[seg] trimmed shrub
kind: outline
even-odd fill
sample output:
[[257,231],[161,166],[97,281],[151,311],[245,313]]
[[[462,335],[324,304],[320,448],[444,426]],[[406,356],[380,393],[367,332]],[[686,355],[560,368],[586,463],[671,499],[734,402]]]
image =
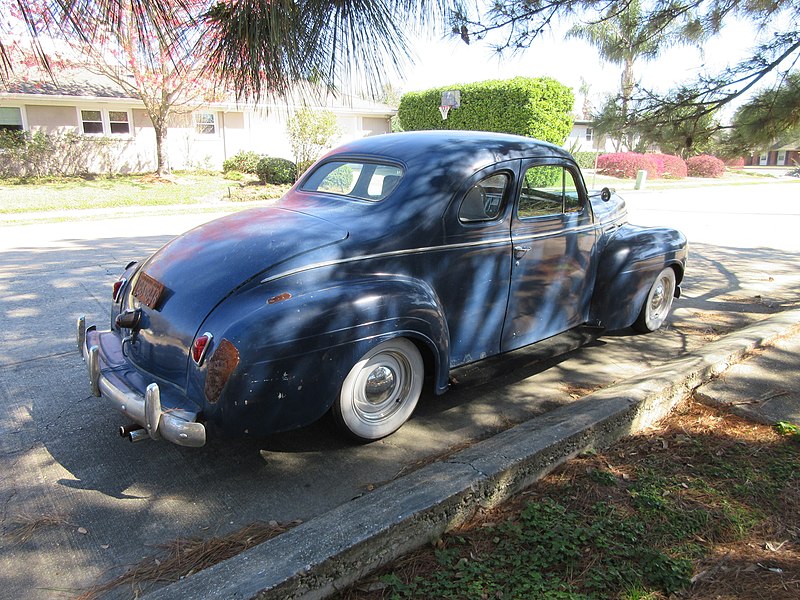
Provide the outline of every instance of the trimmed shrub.
[[243,173],[257,174],[257,165],[263,156],[253,151],[241,151],[223,162],[223,172],[236,171]]
[[737,157],[723,160],[724,164],[728,167],[735,168],[740,168],[744,167],[745,163],[744,157]]
[[262,183],[279,184],[290,184],[294,182],[296,178],[297,170],[295,163],[286,159],[273,157],[263,157],[257,162],[256,172]]
[[656,165],[657,177],[668,179],[684,179],[687,175],[687,166],[684,160],[678,156],[666,154],[647,154],[646,156],[652,159]]
[[82,175],[93,172],[100,172],[112,175],[120,171],[120,158],[124,150],[133,142],[104,136],[83,136],[73,132],[21,132],[11,131],[0,134],[0,178],[13,177],[38,177]]
[[601,152],[580,151],[578,152],[574,152],[573,156],[581,169],[594,169],[596,161]]
[[224,176],[223,174],[224,179],[234,181],[243,181],[245,178],[245,174],[237,170],[229,170],[224,172]]
[[688,175],[692,177],[701,177],[718,178],[722,177],[725,171],[725,165],[723,161],[711,155],[701,155],[692,157],[687,160]]
[[598,173],[620,178],[636,178],[638,170],[644,170],[648,172],[648,177],[653,178],[657,177],[658,173],[656,164],[650,156],[636,153],[629,152],[627,153],[614,153],[602,155],[598,158],[597,165],[597,169]]
[[[403,130],[474,130],[507,133],[527,136],[561,145],[571,130],[574,97],[571,89],[551,78],[533,78],[518,77],[508,80],[495,80],[436,88],[404,94],[397,111]],[[447,120],[443,120],[438,109],[442,92],[451,89],[460,89],[460,108],[450,110]]]

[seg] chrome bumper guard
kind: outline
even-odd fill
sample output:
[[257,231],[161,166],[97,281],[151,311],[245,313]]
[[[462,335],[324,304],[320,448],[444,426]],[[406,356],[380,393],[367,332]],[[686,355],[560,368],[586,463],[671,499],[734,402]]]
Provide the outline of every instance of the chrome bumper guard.
[[85,316],[80,316],[77,322],[77,342],[78,350],[86,363],[93,395],[109,400],[115,408],[140,425],[144,427],[153,440],[163,439],[181,446],[200,447],[206,443],[206,427],[201,423],[185,419],[176,414],[162,411],[159,386],[155,383],[148,384],[144,396],[132,389],[122,389],[110,381],[101,371],[99,347],[95,345],[87,348],[87,332],[96,330],[95,326],[86,327]]

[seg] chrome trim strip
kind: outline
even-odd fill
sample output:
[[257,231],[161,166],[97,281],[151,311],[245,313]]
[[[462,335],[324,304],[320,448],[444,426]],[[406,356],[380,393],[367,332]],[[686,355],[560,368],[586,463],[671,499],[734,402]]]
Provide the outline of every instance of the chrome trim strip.
[[325,261],[308,265],[290,270],[271,276],[265,278],[260,283],[264,284],[284,277],[293,275],[310,270],[331,266],[380,258],[386,258],[426,252],[478,247],[488,245],[510,244],[510,238],[504,237],[490,240],[483,240],[476,242],[467,242],[456,244],[444,245],[400,250]]
[[[289,276],[315,269],[368,260],[383,258],[388,258],[406,255],[439,251],[445,251],[503,244],[512,244],[512,239],[505,237],[478,241],[400,250],[325,261],[314,263],[279,273],[262,279],[260,283],[265,284]],[[525,236],[515,236],[513,240],[529,240],[550,237],[573,231],[577,233],[600,229],[601,223],[594,223],[577,228],[555,230],[555,231]]]
[[582,233],[600,229],[599,224],[593,224],[585,226],[555,230],[547,232],[537,233],[525,235],[515,235],[513,239],[515,243],[523,241],[548,238],[569,233]]

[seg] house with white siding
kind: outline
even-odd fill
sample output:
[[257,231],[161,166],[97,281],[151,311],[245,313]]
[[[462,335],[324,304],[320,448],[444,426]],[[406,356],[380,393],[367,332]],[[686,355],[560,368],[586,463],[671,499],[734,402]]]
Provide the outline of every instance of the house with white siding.
[[[288,118],[301,106],[313,109],[328,109],[336,115],[340,131],[339,143],[362,137],[391,131],[390,119],[397,111],[386,105],[343,94],[307,94],[291,103],[271,102],[256,104],[229,102],[212,102],[181,109],[172,115],[168,126],[166,155],[170,169],[196,168],[221,169],[223,161],[243,150],[289,159],[293,158],[286,127]],[[102,77],[88,73],[77,73],[67,76],[57,75],[56,81],[12,81],[0,87],[0,130],[38,131],[79,134],[84,139],[109,139],[114,143],[116,170],[123,173],[148,171],[156,168],[156,142],[154,129],[141,101],[124,93]]]

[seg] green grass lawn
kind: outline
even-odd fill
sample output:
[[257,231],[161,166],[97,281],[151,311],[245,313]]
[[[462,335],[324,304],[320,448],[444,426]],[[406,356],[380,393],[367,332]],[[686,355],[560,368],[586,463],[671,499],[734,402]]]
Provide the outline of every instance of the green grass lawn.
[[99,177],[92,179],[68,178],[39,182],[0,181],[0,213],[18,213],[57,210],[90,209],[129,206],[152,206],[199,203],[225,199],[229,196],[229,189],[240,188],[238,183],[224,179],[220,174],[173,174],[170,182],[160,181],[149,175],[120,176],[111,178]]
[[[219,173],[176,173],[166,181],[142,174],[111,177],[79,178],[63,178],[48,180],[0,180],[0,214],[13,214],[49,211],[91,209],[140,206],[161,206],[195,204],[217,201],[245,202],[278,198],[285,193],[289,186],[259,185],[251,178],[241,182],[226,179]],[[721,179],[688,178],[681,180],[648,180],[644,189],[677,189],[709,185],[739,185],[765,183],[785,184],[800,183],[800,179],[779,179],[729,172]],[[588,189],[599,189],[605,186],[621,191],[634,189],[635,181],[597,175],[590,170],[584,170],[584,176]]]

